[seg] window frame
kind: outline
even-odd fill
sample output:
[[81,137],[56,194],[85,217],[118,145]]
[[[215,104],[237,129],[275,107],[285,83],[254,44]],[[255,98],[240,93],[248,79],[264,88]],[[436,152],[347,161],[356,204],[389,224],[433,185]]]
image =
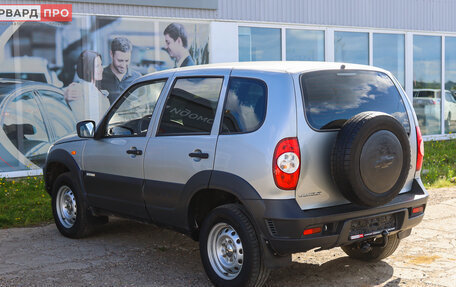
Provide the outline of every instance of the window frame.
[[[223,90],[224,87],[225,75],[219,74],[221,75],[205,75],[201,74],[199,75],[190,75],[176,76],[173,81],[172,85],[170,87],[167,92],[166,98],[163,105],[161,107],[160,116],[158,120],[156,129],[155,133],[155,137],[179,136],[206,136],[210,135],[217,116],[217,109],[219,105]],[[202,133],[177,133],[159,134],[160,125],[165,111],[166,106],[173,90],[178,80],[183,79],[187,79],[190,78],[218,78],[223,80],[220,87],[219,96],[216,109],[214,113],[214,117],[212,126],[211,131]]]
[[[235,76],[230,76],[225,94],[224,102],[222,108],[222,113],[219,126],[218,133],[220,135],[232,135],[247,134],[255,132],[261,128],[266,120],[268,111],[268,106],[269,92],[267,83],[262,79],[253,77]],[[264,84],[265,90],[265,110],[264,117],[256,129],[246,132],[242,132],[224,133],[223,130],[223,122],[225,109],[232,79],[246,79],[255,80],[260,82]]]

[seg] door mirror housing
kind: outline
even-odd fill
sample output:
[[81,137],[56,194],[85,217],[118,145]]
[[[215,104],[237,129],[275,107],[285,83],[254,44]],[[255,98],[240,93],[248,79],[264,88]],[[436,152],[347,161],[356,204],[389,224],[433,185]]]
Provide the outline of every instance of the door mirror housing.
[[91,120],[88,120],[84,121],[78,122],[76,127],[78,136],[81,138],[94,138],[95,132],[95,122]]

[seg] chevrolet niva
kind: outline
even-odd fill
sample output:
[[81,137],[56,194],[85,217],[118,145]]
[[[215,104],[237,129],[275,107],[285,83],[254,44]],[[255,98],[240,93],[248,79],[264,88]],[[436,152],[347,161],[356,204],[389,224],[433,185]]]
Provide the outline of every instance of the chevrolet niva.
[[373,67],[349,64],[312,62],[257,62],[249,63],[216,64],[163,71],[147,75],[135,81],[111,107],[97,125],[90,120],[77,123],[78,136],[70,136],[55,143],[49,151],[44,171],[47,190],[52,197],[52,208],[57,228],[65,237],[76,238],[86,236],[95,225],[107,222],[110,215],[122,216],[171,228],[199,241],[202,263],[209,278],[215,286],[262,286],[267,279],[271,269],[291,262],[291,253],[340,247],[351,257],[366,261],[377,261],[392,255],[400,243],[423,218],[428,195],[419,177],[423,159],[423,141],[412,104],[398,82],[389,72]]

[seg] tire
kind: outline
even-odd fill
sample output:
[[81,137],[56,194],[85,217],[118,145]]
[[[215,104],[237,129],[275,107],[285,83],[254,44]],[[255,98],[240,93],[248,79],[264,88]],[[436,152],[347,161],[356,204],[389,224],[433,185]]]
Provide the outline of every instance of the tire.
[[[81,192],[71,176],[71,172],[61,174],[57,177],[53,185],[52,196],[52,208],[55,224],[62,235],[71,238],[81,238],[87,236],[90,232],[92,228],[91,219],[93,219],[89,211],[86,203]],[[99,218],[100,221],[107,221],[107,217],[106,219]]]
[[227,204],[216,208],[210,213],[204,221],[200,233],[200,252],[203,265],[207,275],[215,286],[262,286],[268,278],[270,270],[263,263],[261,246],[254,228],[252,224],[246,215],[241,205],[237,204]]
[[445,132],[447,132],[447,134],[450,130],[450,129],[452,118],[451,112],[449,112],[448,115],[447,119],[445,121]]
[[348,200],[361,206],[374,207],[388,203],[398,194],[404,185],[407,178],[411,162],[410,145],[407,133],[402,125],[393,117],[387,114],[378,112],[363,112],[353,117],[344,124],[338,134],[331,155],[331,172],[333,180],[338,189]]
[[396,234],[388,236],[388,244],[384,247],[373,247],[370,251],[366,253],[362,253],[359,247],[359,243],[355,243],[347,246],[342,246],[341,248],[349,257],[360,260],[368,262],[377,262],[383,259],[388,257],[394,253],[399,246],[400,240]]

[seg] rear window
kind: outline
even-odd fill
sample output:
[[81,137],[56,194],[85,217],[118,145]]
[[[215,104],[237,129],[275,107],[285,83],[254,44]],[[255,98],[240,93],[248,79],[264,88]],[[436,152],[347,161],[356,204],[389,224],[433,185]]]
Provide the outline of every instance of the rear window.
[[383,112],[391,115],[397,119],[404,127],[407,132],[410,132],[410,126],[404,104],[400,95],[396,87],[388,76],[384,73],[372,71],[352,70],[331,70],[302,74],[301,81],[306,117],[311,127],[318,130],[339,129],[349,119],[359,113],[367,111],[374,111]]
[[440,91],[438,90],[435,91],[431,90],[423,90],[419,91],[414,91],[413,93],[413,97],[428,98],[440,98]]
[[245,133],[253,132],[260,127],[264,120],[266,112],[266,86],[264,82],[255,79],[239,78],[231,78],[230,80],[227,98],[225,103],[223,120],[222,125],[222,134]]

